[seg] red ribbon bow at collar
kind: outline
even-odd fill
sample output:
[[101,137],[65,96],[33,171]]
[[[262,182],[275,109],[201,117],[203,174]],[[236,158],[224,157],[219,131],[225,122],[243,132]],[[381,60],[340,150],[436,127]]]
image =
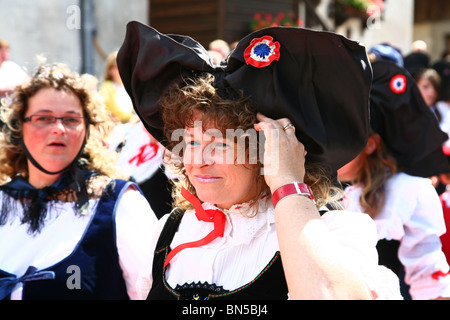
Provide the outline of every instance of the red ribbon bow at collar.
[[188,248],[199,247],[208,244],[214,240],[219,237],[223,237],[225,227],[225,223],[226,219],[225,214],[220,210],[216,209],[212,209],[204,210],[201,204],[200,200],[193,195],[184,188],[181,188],[181,195],[194,206],[196,218],[200,221],[208,222],[214,224],[214,229],[206,236],[202,239],[197,241],[191,242],[186,243],[179,245],[169,252],[165,262],[164,267],[168,265],[173,257],[182,250]]

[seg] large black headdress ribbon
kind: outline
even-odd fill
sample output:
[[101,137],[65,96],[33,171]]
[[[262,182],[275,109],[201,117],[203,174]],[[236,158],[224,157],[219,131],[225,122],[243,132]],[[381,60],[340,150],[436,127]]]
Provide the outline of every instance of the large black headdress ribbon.
[[214,67],[205,48],[190,37],[178,35],[165,35],[150,27],[138,22],[130,22],[127,26],[126,36],[117,58],[118,66],[124,85],[134,104],[134,108],[149,132],[159,140],[163,140],[163,127],[158,100],[174,82],[182,86],[185,79],[207,72],[216,76],[216,86],[228,86],[242,90],[250,97],[258,111],[275,119],[288,117],[296,127],[296,134],[308,151],[308,161],[319,163],[332,173],[359,154],[366,143],[369,131],[369,95],[372,76],[372,70],[364,47],[337,34],[297,28],[279,27],[266,28],[252,33],[240,40],[236,48],[221,67]]
[[378,61],[373,63],[373,82],[371,94],[370,115],[370,121],[372,129],[383,138],[389,150],[406,173],[413,175],[427,177],[450,171],[449,164],[442,150],[442,143],[448,139],[447,134],[442,131],[435,116],[424,101],[414,79],[405,69],[389,61]]

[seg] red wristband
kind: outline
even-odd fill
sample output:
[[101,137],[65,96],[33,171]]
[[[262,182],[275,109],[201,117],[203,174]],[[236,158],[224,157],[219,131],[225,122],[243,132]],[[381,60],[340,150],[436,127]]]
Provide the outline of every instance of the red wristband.
[[300,195],[305,196],[314,201],[315,203],[313,193],[309,186],[307,184],[303,183],[295,182],[293,182],[282,186],[275,190],[275,191],[272,196],[272,201],[274,208],[278,202],[283,198],[287,196],[294,195]]

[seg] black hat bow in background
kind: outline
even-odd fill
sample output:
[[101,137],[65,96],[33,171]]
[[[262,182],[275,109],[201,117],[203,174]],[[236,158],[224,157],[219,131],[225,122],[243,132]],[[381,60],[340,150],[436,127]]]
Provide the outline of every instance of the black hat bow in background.
[[382,137],[389,150],[401,166],[403,171],[409,174],[418,176],[429,177],[450,171],[448,162],[442,150],[442,143],[448,139],[447,134],[442,131],[436,118],[423,99],[415,81],[407,70],[389,61],[377,61],[372,64],[373,72],[373,79],[370,108],[370,122],[372,129]]

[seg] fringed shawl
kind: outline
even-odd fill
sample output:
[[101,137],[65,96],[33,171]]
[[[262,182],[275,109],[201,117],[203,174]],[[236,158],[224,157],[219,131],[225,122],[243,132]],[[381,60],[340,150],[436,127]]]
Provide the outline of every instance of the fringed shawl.
[[22,177],[18,176],[8,183],[0,187],[2,193],[0,213],[0,226],[6,224],[10,218],[17,214],[19,204],[23,209],[23,214],[21,218],[21,224],[28,224],[28,233],[35,234],[41,231],[50,208],[61,202],[73,202],[75,212],[80,216],[86,214],[89,206],[89,198],[96,196],[99,198],[104,188],[100,192],[92,191],[88,193],[86,185],[95,177],[100,175],[98,173],[84,169],[82,169],[77,166],[73,166],[71,170],[62,174],[60,178],[51,186],[40,189],[35,188]]

